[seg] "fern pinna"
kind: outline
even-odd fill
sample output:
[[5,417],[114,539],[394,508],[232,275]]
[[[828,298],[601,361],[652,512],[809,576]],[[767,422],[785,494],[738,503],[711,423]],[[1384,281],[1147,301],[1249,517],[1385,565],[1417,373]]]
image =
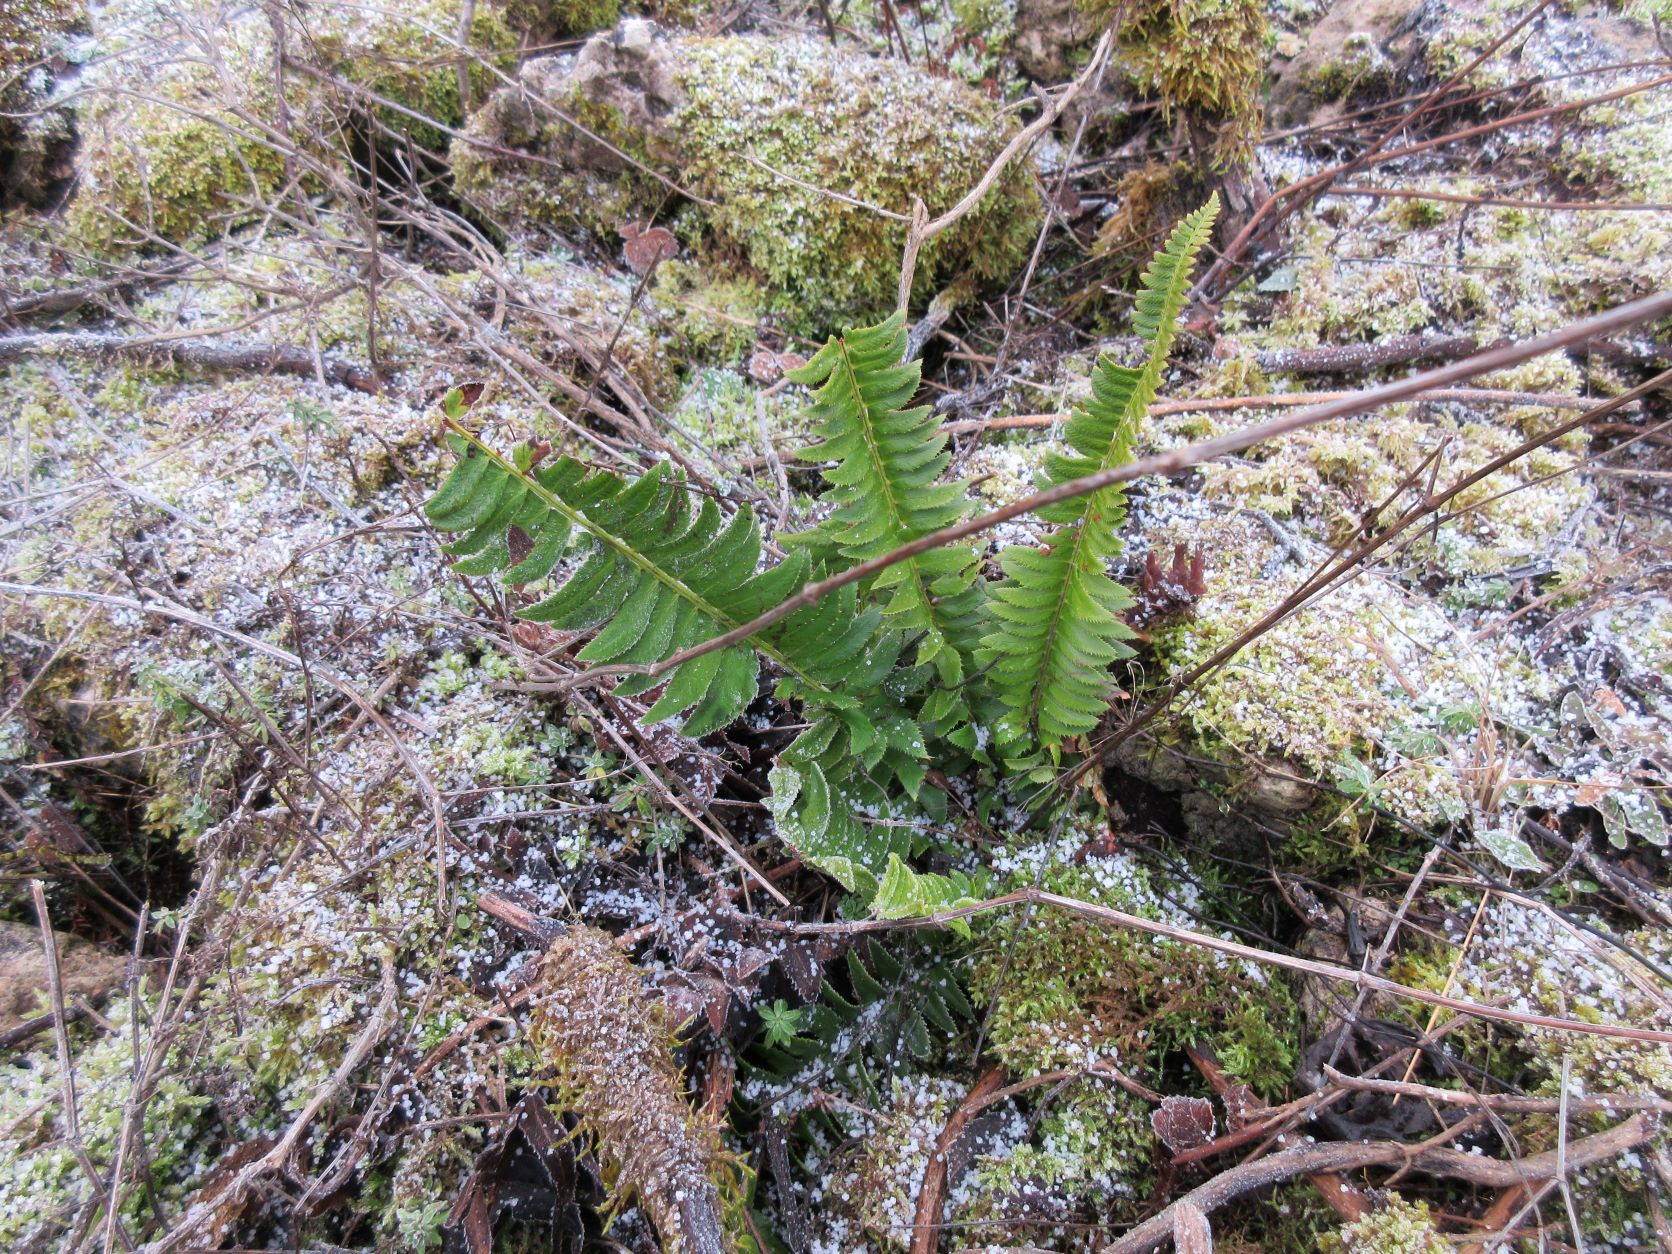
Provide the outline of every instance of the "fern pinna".
[[[1054,750],[1070,737],[1089,734],[1107,710],[1112,694],[1109,664],[1132,653],[1124,642],[1134,635],[1119,616],[1134,603],[1129,593],[1108,575],[1108,564],[1120,551],[1119,529],[1124,520],[1124,489],[1117,485],[1043,509],[1040,516],[1054,527],[1041,547],[1012,546],[1000,557],[1004,578],[990,591],[989,604],[995,630],[983,642],[995,657],[992,681],[1010,711],[1011,733],[1020,737],[1033,730],[1043,746]],[[1066,423],[1065,438],[1074,455],[1049,457],[1039,486],[1046,488],[1129,462],[1133,437],[1158,389],[1195,258],[1207,242],[1218,207],[1216,196],[1178,225],[1144,276],[1133,320],[1148,349],[1145,364],[1133,369],[1101,357],[1092,375],[1092,400]]]

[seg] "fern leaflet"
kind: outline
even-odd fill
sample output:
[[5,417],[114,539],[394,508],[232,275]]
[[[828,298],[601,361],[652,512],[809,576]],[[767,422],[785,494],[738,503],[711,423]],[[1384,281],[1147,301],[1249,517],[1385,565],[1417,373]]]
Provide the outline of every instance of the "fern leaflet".
[[[1124,519],[1124,489],[1119,484],[1039,511],[1054,528],[1041,548],[1011,546],[1001,557],[1004,577],[988,598],[995,629],[982,642],[996,657],[992,680],[1008,709],[1014,735],[1036,730],[1040,742],[1053,750],[1070,737],[1090,733],[1107,709],[1111,695],[1110,663],[1132,653],[1124,642],[1133,634],[1118,616],[1133,603],[1129,593],[1107,575],[1108,562],[1121,550],[1117,531]],[[1041,478],[1043,489],[1130,461],[1133,437],[1158,389],[1195,258],[1207,241],[1219,206],[1216,196],[1178,225],[1145,274],[1133,321],[1149,349],[1143,366],[1129,369],[1104,356],[1093,373],[1091,402],[1073,414],[1064,431],[1073,456],[1052,455]]]

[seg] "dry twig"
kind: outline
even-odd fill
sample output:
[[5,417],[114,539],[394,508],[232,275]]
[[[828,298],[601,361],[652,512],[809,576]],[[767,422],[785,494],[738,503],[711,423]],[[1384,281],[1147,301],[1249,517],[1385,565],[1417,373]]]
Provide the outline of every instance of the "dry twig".
[[1170,1237],[1177,1208],[1185,1204],[1207,1214],[1244,1193],[1303,1174],[1392,1166],[1418,1170],[1490,1188],[1512,1188],[1531,1182],[1555,1178],[1563,1167],[1570,1170],[1606,1161],[1645,1143],[1660,1127],[1651,1114],[1638,1113],[1612,1128],[1567,1145],[1564,1164],[1556,1150],[1506,1162],[1442,1147],[1421,1148],[1394,1141],[1313,1144],[1297,1147],[1226,1170],[1108,1246],[1101,1254],[1148,1254]]

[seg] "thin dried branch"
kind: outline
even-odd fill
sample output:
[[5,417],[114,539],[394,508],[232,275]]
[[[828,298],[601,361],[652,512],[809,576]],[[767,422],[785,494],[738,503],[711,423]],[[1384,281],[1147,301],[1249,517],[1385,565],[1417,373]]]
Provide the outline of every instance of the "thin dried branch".
[[[1326,1064],[1323,1071],[1332,1084],[1345,1089],[1411,1097],[1426,1101],[1452,1105],[1483,1107],[1506,1113],[1555,1113],[1561,1106],[1564,1099],[1503,1094],[1486,1094],[1440,1088],[1417,1083],[1346,1075]],[[1570,1111],[1610,1113],[1645,1111],[1660,1114],[1672,1114],[1672,1101],[1652,1094],[1610,1094],[1600,1096],[1568,1097],[1565,1104]]]
[[0,292],[0,318],[14,323],[59,317],[76,312],[107,298],[129,299],[137,292],[153,285],[179,279],[198,267],[196,259],[176,258],[155,267],[130,269],[121,274],[76,287],[24,293]]
[[800,924],[754,916],[738,916],[761,930],[796,936],[836,935],[849,937],[869,932],[906,929],[940,928],[953,921],[1019,905],[1044,905],[1085,916],[1103,923],[1199,947],[1249,961],[1317,977],[1364,991],[1404,998],[1486,1020],[1548,1030],[1672,1045],[1672,1032],[1626,1024],[1595,1023],[1504,1008],[1413,987],[1355,968],[1271,951],[1157,921],[1036,888],[1026,888],[966,906],[898,920],[874,919],[845,922]]
[[1114,31],[1111,26],[1099,39],[1084,70],[1065,88],[1055,96],[1037,118],[1019,132],[998,155],[974,187],[950,209],[931,220],[921,200],[915,202],[903,258],[897,301],[898,308],[905,309],[909,303],[918,256],[922,246],[952,227],[976,207],[1011,163],[1053,126],[1066,108],[1099,75],[1113,47]]
[[1605,1131],[1566,1145],[1565,1163],[1555,1150],[1507,1162],[1443,1147],[1420,1148],[1393,1141],[1304,1145],[1226,1170],[1102,1250],[1102,1254],[1149,1254],[1171,1237],[1178,1206],[1189,1205],[1205,1215],[1245,1193],[1304,1174],[1391,1166],[1418,1170],[1489,1188],[1508,1188],[1557,1177],[1560,1172],[1604,1162],[1641,1145],[1658,1131],[1659,1120],[1644,1111]]
[[1479,346],[1476,337],[1469,335],[1436,336],[1415,334],[1379,340],[1371,343],[1320,347],[1311,349],[1293,348],[1268,350],[1257,353],[1255,359],[1258,369],[1270,374],[1327,375],[1358,374],[1383,367],[1419,362],[1440,362],[1457,360],[1477,351]]
[[221,371],[274,372],[339,384],[368,394],[380,391],[380,382],[370,369],[318,354],[303,346],[230,340],[222,341],[194,338],[134,337],[79,331],[16,334],[0,337],[0,364],[9,364],[29,357],[46,356],[86,357],[130,361],[154,368],[181,365]]
[[[69,1020],[66,1012],[57,942],[51,922],[43,882],[37,879],[30,882],[30,890],[41,936],[59,1073],[61,1098],[60,1105],[65,1131],[65,1139],[93,1194],[107,1211],[113,1209],[103,1179],[89,1157],[81,1136],[74,1064],[68,1033]],[[124,1230],[121,1237],[131,1249],[132,1243]],[[85,1213],[84,1220],[91,1217],[91,1211]]]
[[1465,194],[1434,190],[1359,186],[1333,186],[1322,195],[1328,196],[1412,199],[1481,206],[1502,207],[1549,211],[1656,212],[1672,212],[1672,204],[1654,202],[1549,200]]
[[994,1102],[993,1095],[1003,1088],[1004,1069],[995,1065],[986,1071],[953,1112],[940,1132],[926,1164],[923,1181],[918,1193],[911,1234],[910,1254],[932,1254],[937,1245],[942,1207],[948,1183],[950,1159],[955,1146],[971,1119]]
[[[1148,407],[1147,413],[1152,418],[1184,413],[1224,412],[1252,408],[1293,408],[1339,401],[1360,394],[1355,391],[1332,391],[1272,393],[1160,401]],[[1466,404],[1527,406],[1557,409],[1585,409],[1595,404],[1597,399],[1574,395],[1479,388],[1437,388],[1410,398],[1411,403],[1461,402]],[[1048,428],[1067,420],[1070,415],[1061,411],[956,421],[942,425],[942,430],[952,435],[980,431]]]

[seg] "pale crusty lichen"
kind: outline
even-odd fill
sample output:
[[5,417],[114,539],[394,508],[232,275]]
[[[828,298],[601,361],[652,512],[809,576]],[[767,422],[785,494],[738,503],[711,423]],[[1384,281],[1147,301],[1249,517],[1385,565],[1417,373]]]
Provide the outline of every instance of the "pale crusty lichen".
[[[1628,951],[1566,921],[1549,909],[1506,898],[1487,904],[1460,954],[1457,988],[1471,998],[1529,1013],[1663,1029],[1672,1021],[1660,992],[1661,974],[1672,957],[1672,934],[1663,928],[1642,927],[1621,937]],[[1672,1050],[1661,1044],[1524,1027],[1518,1041],[1537,1069],[1539,1092],[1559,1093],[1565,1064],[1573,1092],[1596,1095],[1619,1092],[1672,1094]],[[1453,946],[1462,944],[1467,919],[1447,928]]]

